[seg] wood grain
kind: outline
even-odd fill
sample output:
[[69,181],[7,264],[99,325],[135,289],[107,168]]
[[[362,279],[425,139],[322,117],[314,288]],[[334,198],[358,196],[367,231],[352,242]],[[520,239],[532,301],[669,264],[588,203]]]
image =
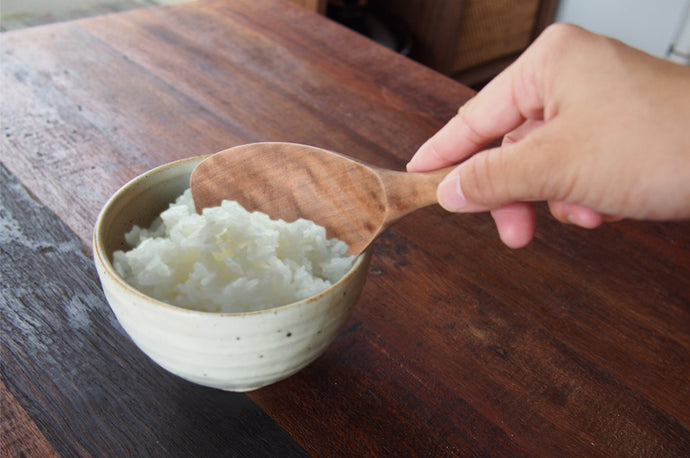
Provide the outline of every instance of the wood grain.
[[312,221],[325,228],[328,238],[336,238],[348,243],[348,255],[359,255],[383,232],[392,224],[414,211],[437,203],[436,192],[439,183],[451,170],[445,169],[423,173],[409,173],[378,168],[338,153],[311,146],[285,142],[258,142],[226,149],[205,159],[192,171],[190,185],[197,212],[202,213],[204,209],[219,206],[225,200],[237,200],[246,210],[264,212],[272,218],[292,222],[300,218]]
[[[385,49],[373,48],[369,41],[298,6],[278,1],[274,12],[270,3],[238,2],[236,12],[222,2],[201,2],[137,11],[3,34],[2,87],[7,87],[0,114],[14,122],[3,124],[5,146],[3,159],[13,171],[32,170],[22,180],[84,239],[90,238],[94,219],[93,212],[125,181],[157,165],[185,157],[216,152],[231,146],[256,141],[291,141],[343,152],[379,166],[400,169],[419,144],[420,137],[397,135],[389,126],[431,135],[440,122],[450,116],[473,92],[456,84],[442,92],[420,93],[419,82],[437,87],[449,83],[448,79]],[[74,177],[82,183],[76,190],[79,200],[63,203],[53,192],[49,170],[56,170],[64,178]],[[45,46],[24,46],[25,41],[46,42]],[[51,126],[33,133],[37,126]],[[208,44],[208,33],[216,37]],[[89,157],[88,166],[80,160]],[[365,118],[353,113],[368,113]]]
[[[161,163],[253,141],[293,141],[341,152],[381,167],[401,169],[414,150],[474,94],[470,90],[296,5],[278,0],[198,1],[0,34],[0,85],[3,91],[0,159],[11,173],[3,172],[2,241],[2,374],[15,413],[23,410],[58,455],[207,455],[420,456],[689,456],[690,446],[690,223],[619,222],[591,231],[560,225],[539,208],[536,240],[528,247],[514,252],[501,245],[489,215],[452,215],[432,206],[393,225],[377,242],[367,285],[346,329],[321,359],[292,378],[242,397],[189,385],[160,370],[131,345],[104,302],[88,253],[93,224],[104,201],[127,180]],[[27,421],[24,435],[43,443]]]
[[104,300],[92,260],[80,239],[51,212],[33,199],[5,167],[0,165],[0,213],[5,230],[0,243],[0,277],[3,289],[0,304],[2,312],[2,372],[9,396],[9,416],[3,411],[3,427],[12,430],[2,456],[21,456],[22,452],[36,451],[35,457],[56,452],[61,456],[161,456],[169,454],[192,456],[218,456],[228,452],[249,457],[258,451],[271,455],[304,456],[302,449],[244,395],[204,389],[184,381],[160,369],[137,349],[121,328]]
[[321,14],[325,14],[327,7],[327,0],[291,0],[294,2]]
[[0,424],[0,456],[6,457],[13,456],[38,456],[51,458],[59,456],[45,438],[31,418],[18,401],[8,390],[4,383],[0,381],[0,412],[2,412],[3,418]]

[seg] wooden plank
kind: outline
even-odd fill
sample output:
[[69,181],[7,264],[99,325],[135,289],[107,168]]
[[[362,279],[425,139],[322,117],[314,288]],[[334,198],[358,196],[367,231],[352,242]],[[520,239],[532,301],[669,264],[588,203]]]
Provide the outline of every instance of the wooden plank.
[[[620,302],[620,310],[611,310],[583,284],[570,288],[553,279],[558,270],[510,252],[484,256],[478,239],[445,263],[431,257],[416,243],[393,230],[377,242],[371,277],[355,314],[352,337],[337,343],[342,371],[334,374],[320,363],[271,390],[257,393],[261,406],[266,395],[284,400],[282,391],[312,396],[314,387],[300,388],[322,372],[331,374],[330,398],[357,397],[357,415],[374,417],[372,424],[379,424],[375,406],[390,405],[394,412],[403,412],[414,437],[418,424],[430,425],[421,440],[397,433],[382,438],[367,430],[378,442],[398,436],[397,443],[419,453],[437,454],[445,446],[461,455],[512,454],[549,455],[617,454],[643,457],[663,448],[672,456],[682,456],[688,450],[687,371],[687,345],[680,326],[666,323],[660,336],[653,331],[659,324],[651,310],[635,324],[635,302]],[[511,288],[491,279],[500,269],[511,272],[516,283]],[[376,443],[360,442],[353,454],[379,449]],[[679,306],[668,314],[681,313],[676,317],[684,323],[688,313]],[[542,285],[529,278],[531,271],[545,276]],[[673,280],[671,294],[688,294]],[[345,416],[349,409],[330,413],[329,420]],[[460,230],[457,245],[467,242],[465,230]],[[635,341],[642,335],[655,335],[654,341]],[[480,227],[489,223],[477,216],[472,223]],[[315,401],[300,399],[296,404],[309,406]],[[574,258],[567,268],[582,269]],[[387,418],[392,427],[402,420]],[[630,316],[624,312],[627,306],[634,307]],[[378,348],[379,357],[366,347]],[[618,315],[608,322],[607,313]]]
[[[213,456],[227,455],[306,456],[303,450],[260,409],[244,395],[203,388],[184,381],[166,372],[145,357],[127,337],[103,298],[94,265],[81,240],[62,223],[57,216],[35,200],[7,169],[0,164],[0,212],[3,229],[0,239],[1,321],[1,369],[8,393],[9,412],[29,417],[39,428],[26,427],[23,436],[7,444],[9,456],[22,456],[20,452],[34,449],[50,453],[52,447],[61,456]],[[18,418],[3,411],[3,428],[13,428],[6,421]]]
[[[687,456],[690,452],[690,354],[689,223],[620,223],[589,231],[559,225],[540,208],[537,240],[526,249],[513,251],[501,246],[489,215],[452,215],[430,208],[398,223],[378,241],[369,279],[348,327],[323,357],[294,377],[248,395],[310,455],[650,455]],[[0,159],[54,214],[40,218],[42,226],[60,235],[58,216],[87,245],[101,203],[127,179],[159,163],[255,140],[300,141],[347,153],[384,166],[401,167],[415,148],[440,126],[473,92],[304,9],[279,1],[199,1],[1,35],[2,120]],[[66,326],[73,297],[101,294],[86,256],[77,272],[53,272],[62,255],[38,250],[16,267],[6,268],[18,286],[13,304],[13,350],[1,359],[9,369],[6,385],[58,453],[109,449],[111,440],[130,433],[161,442],[169,455],[203,451],[196,439],[222,444],[223,429],[239,428],[247,443],[263,444],[259,429],[245,428],[240,416],[224,417],[236,401],[247,410],[246,399],[185,384],[158,370],[130,344],[99,298],[86,307],[92,325],[74,330]],[[59,418],[93,413],[100,408],[112,420],[95,419],[108,438],[87,438],[84,425],[71,427]],[[39,389],[30,379],[41,376],[46,367],[58,374]],[[44,331],[49,353],[35,360]],[[40,289],[30,275],[32,262],[41,273]],[[117,451],[130,452],[134,444],[125,438]],[[131,430],[119,422],[131,412]],[[80,294],[64,286],[81,284]],[[60,389],[78,383],[63,396]],[[112,373],[118,386],[107,383]]]
[[[254,2],[240,3],[245,13],[230,10],[224,3],[193,2],[168,8],[142,10],[2,35],[1,85],[6,89],[0,115],[17,121],[3,125],[6,164],[83,239],[90,238],[95,212],[125,180],[165,162],[194,155],[212,153],[240,143],[267,140],[307,143],[346,153],[384,166],[401,168],[425,136],[429,135],[473,92],[456,84],[444,93],[418,91],[422,80],[431,87],[447,84],[449,80],[382,47],[370,51],[370,41],[304,9],[289,4],[264,11]],[[77,201],[60,202],[51,185],[51,174],[65,179],[76,176],[80,182]],[[209,31],[215,32],[217,42],[230,44],[211,52],[203,52]],[[390,124],[415,134],[402,136],[389,128]],[[308,34],[292,28],[295,23],[303,25]],[[24,39],[36,44],[23,47]],[[36,129],[47,124],[51,129]]]
[[327,7],[327,0],[291,0],[294,2],[304,7],[321,14],[325,14]]
[[0,380],[0,411],[3,417],[0,427],[0,456],[6,457],[13,456],[38,456],[51,458],[59,456],[45,438],[36,425],[18,401],[8,390],[4,383]]

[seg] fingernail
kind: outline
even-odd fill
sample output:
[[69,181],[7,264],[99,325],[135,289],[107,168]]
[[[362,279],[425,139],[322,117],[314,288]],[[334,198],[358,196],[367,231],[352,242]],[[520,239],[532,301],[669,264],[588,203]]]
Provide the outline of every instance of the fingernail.
[[425,148],[426,142],[415,152],[415,153],[407,164],[405,168],[409,171],[415,171],[416,165],[419,160],[420,151],[421,151]]
[[437,197],[440,205],[449,211],[456,212],[460,211],[466,206],[467,202],[462,190],[460,183],[460,178],[458,174],[453,173],[447,177],[439,184],[437,192]]
[[409,171],[414,171],[415,163],[416,162],[417,162],[416,156],[415,154],[406,165],[406,170]]
[[583,208],[578,211],[575,211],[567,215],[567,219],[569,223],[576,225],[580,227],[588,229],[592,229],[597,227],[601,224],[603,219],[601,215],[595,211]]

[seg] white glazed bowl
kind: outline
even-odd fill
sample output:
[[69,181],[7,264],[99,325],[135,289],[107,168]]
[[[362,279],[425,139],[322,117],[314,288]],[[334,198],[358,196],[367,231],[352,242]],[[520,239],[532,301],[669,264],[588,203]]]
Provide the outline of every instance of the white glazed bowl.
[[365,283],[371,256],[371,248],[357,258],[351,270],[337,283],[320,294],[294,303],[256,312],[240,313],[208,313],[173,306],[144,295],[125,282],[112,265],[113,251],[128,249],[123,236],[135,224],[146,227],[188,187],[192,170],[205,157],[195,157],[167,164],[145,173],[126,184],[111,197],[102,210],[95,226],[93,244],[95,262],[105,295],[118,320],[137,346],[163,368],[194,383],[232,391],[247,391],[271,384],[292,375],[320,356],[336,337],[349,317]]

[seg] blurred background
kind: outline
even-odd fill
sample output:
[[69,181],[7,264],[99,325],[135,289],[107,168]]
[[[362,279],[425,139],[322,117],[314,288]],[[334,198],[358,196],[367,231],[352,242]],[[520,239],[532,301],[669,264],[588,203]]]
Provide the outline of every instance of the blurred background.
[[[548,24],[557,21],[572,22],[596,32],[617,38],[648,53],[689,65],[690,61],[690,0],[395,0],[284,0],[294,2],[326,16],[402,54],[410,57],[471,87],[479,88],[513,61]],[[4,31],[131,9],[176,3],[189,0],[0,0],[0,30]]]

